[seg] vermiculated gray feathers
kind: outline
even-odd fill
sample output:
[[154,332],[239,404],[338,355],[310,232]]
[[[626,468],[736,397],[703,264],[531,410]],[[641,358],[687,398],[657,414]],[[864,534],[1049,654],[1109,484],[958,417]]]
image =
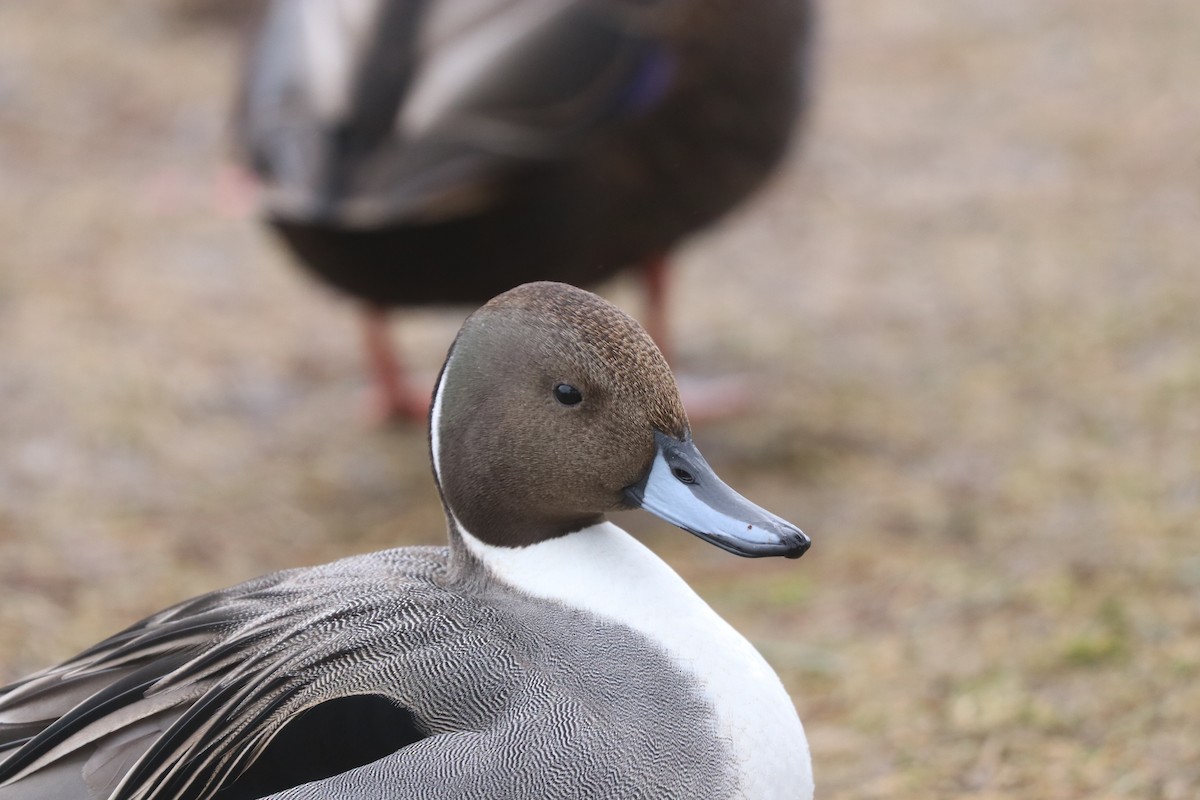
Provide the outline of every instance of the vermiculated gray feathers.
[[[210,798],[232,783],[283,727],[303,711],[344,696],[379,695],[408,710],[426,738],[338,777],[279,795],[287,798],[484,796],[495,798],[568,797],[686,798],[734,796],[729,759],[716,737],[695,735],[711,723],[711,710],[666,658],[634,632],[497,586],[477,595],[446,586],[448,552],[438,548],[406,548],[352,558],[317,568],[282,572],[176,606],[113,637],[70,661],[0,693],[0,725],[27,718],[31,709],[63,714],[22,746],[0,753],[0,800]],[[93,695],[80,703],[72,687],[104,683],[99,675],[129,686],[126,696]]]

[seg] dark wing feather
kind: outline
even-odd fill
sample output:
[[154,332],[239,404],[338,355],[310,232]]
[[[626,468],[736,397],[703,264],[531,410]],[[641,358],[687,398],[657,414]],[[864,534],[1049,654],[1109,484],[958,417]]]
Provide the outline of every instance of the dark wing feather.
[[412,715],[389,700],[377,695],[358,695],[325,702],[299,715],[282,728],[254,758],[253,763],[230,785],[217,792],[215,800],[252,800],[302,784],[343,773],[383,757],[425,737]]
[[65,754],[79,748],[70,746],[72,738],[82,733],[91,725],[114,717],[123,709],[144,699],[149,689],[165,675],[186,662],[187,655],[177,654],[173,656],[158,658],[113,682],[48,725],[0,766],[0,781],[16,776],[58,748]]

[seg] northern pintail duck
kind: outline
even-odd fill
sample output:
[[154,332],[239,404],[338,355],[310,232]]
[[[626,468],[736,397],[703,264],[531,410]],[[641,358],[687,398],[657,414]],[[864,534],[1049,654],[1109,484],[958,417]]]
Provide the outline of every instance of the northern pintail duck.
[[720,481],[696,448],[669,368],[650,338],[632,319],[593,294],[561,284],[537,282],[506,292],[470,316],[452,346],[440,376],[430,417],[431,460],[448,522],[449,546],[400,548],[271,575],[179,604],[137,623],[68,661],[0,690],[0,799],[5,800],[140,800],[271,797],[278,800],[440,798],[687,798],[765,800],[811,798],[812,778],[805,732],[781,681],[755,649],[698,597],[670,567],[603,516],[616,509],[641,507],[737,555],[799,557],[810,545],[801,530],[747,500]]
[[329,284],[364,302],[367,351],[384,413],[425,417],[429,396],[405,387],[402,368],[383,328],[385,308],[432,304],[476,304],[523,282],[549,279],[590,286],[628,266],[642,269],[648,294],[648,328],[661,345],[665,338],[664,257],[682,238],[714,221],[751,193],[779,162],[804,99],[810,0],[275,0],[247,63],[235,124],[241,152],[263,184],[266,215],[301,264]]

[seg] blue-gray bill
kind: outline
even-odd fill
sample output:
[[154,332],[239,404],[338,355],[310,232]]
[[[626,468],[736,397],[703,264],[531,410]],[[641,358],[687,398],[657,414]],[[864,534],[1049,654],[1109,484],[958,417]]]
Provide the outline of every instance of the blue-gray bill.
[[690,437],[682,441],[656,431],[656,454],[651,469],[642,480],[625,490],[631,503],[729,552],[746,557],[781,556],[798,559],[809,548],[811,541],[799,528],[744,498],[721,480],[707,463]]

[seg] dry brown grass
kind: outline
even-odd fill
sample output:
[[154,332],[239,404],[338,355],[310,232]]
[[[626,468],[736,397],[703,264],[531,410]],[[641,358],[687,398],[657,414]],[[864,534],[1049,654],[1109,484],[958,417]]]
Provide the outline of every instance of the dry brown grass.
[[[822,797],[1194,798],[1200,793],[1200,339],[1200,92],[1200,13],[1191,0],[895,3],[827,2],[819,104],[802,157],[758,204],[686,252],[675,302],[685,369],[749,371],[759,376],[766,413],[698,431],[710,460],[745,492],[805,526],[817,543],[800,563],[741,562],[638,516],[625,518],[766,652],[786,680],[807,723]],[[207,196],[219,157],[233,42],[218,26],[187,27],[166,12],[170,0],[0,3],[0,679],[44,665],[171,601],[269,570],[399,543],[439,540],[442,530],[420,431],[375,432],[360,424],[360,370],[348,309],[293,273],[252,221],[217,216]],[[456,325],[456,315],[427,314],[400,324],[415,357],[432,370]]]

